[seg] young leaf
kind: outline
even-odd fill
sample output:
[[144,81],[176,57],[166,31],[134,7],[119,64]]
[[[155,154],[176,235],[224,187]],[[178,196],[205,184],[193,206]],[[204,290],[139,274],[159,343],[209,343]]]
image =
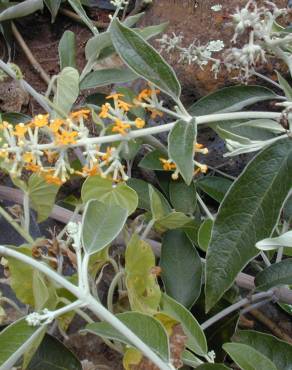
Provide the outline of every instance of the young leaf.
[[37,222],[42,222],[46,220],[49,216],[52,210],[55,203],[55,199],[57,194],[60,187],[54,184],[48,184],[42,176],[34,174],[29,177],[28,183],[28,193],[31,203],[32,208],[37,212],[38,216]]
[[115,204],[107,205],[96,200],[92,200],[87,203],[84,213],[82,224],[82,241],[84,249],[88,254],[92,254],[102,249],[112,242],[119,234],[124,226],[127,219],[128,213],[127,209],[122,208]]
[[[138,312],[126,312],[115,315],[122,322],[131,330],[147,345],[167,362],[169,361],[169,349],[168,338],[165,330],[160,322],[151,316]],[[109,324],[105,322],[97,322],[92,324],[88,324],[82,332],[88,332],[103,337],[113,340],[117,340],[128,345],[133,346],[133,343],[129,342],[126,336],[124,336],[118,332]]]
[[9,7],[0,13],[0,22],[1,22],[22,17],[24,17],[37,11],[43,9],[43,0],[25,0],[25,1]]
[[189,366],[193,368],[197,368],[201,363],[202,365],[202,361],[198,358],[191,352],[187,350],[185,350],[182,355],[182,360],[184,364],[185,365]]
[[274,287],[282,285],[292,285],[292,259],[286,259],[278,263],[272,264],[256,275],[255,282],[256,288],[259,290],[267,290]]
[[169,192],[170,200],[176,211],[185,213],[186,214],[193,214],[195,211],[197,203],[196,190],[195,186],[193,182],[188,186],[184,181],[176,180],[178,181],[171,181],[169,185]]
[[71,67],[76,69],[76,40],[75,35],[72,31],[66,30],[68,31],[65,31],[59,43],[58,49],[60,62],[60,69],[62,70],[66,67]]
[[173,230],[164,234],[161,251],[160,265],[162,269],[161,275],[164,285],[166,293],[180,303],[186,307],[191,307],[199,296],[200,295],[202,279],[202,265],[200,257],[196,249],[190,240],[183,231],[177,230]]
[[181,90],[179,83],[172,68],[168,65],[154,48],[142,38],[139,34],[123,25],[118,20],[114,20],[111,25],[110,30],[112,42],[116,50],[127,66],[140,76],[153,83],[157,87],[176,100],[179,98]]
[[280,237],[268,238],[264,239],[256,243],[256,247],[261,250],[265,250],[265,251],[277,249],[283,247],[287,247],[292,248],[292,230],[291,230],[279,236]]
[[212,237],[207,251],[206,272],[206,309],[209,310],[217,302],[233,283],[237,275],[258,252],[255,246],[257,241],[271,234],[277,222],[281,208],[286,198],[291,186],[292,154],[292,141],[284,139],[274,144],[263,151],[250,162],[244,171],[233,184],[223,200],[213,227]]
[[219,203],[221,202],[232,184],[232,181],[228,179],[222,177],[214,176],[206,176],[196,181],[196,186],[199,188]]
[[286,97],[288,101],[292,102],[292,88],[287,80],[283,78],[281,74],[277,71],[276,71],[278,79],[279,82],[284,91]]
[[253,348],[261,353],[272,361],[276,366],[278,370],[291,370],[292,358],[292,346],[286,342],[280,340],[273,336],[268,334],[255,331],[246,330],[244,331],[239,331],[235,337],[235,340],[238,342],[249,345]]
[[209,219],[206,219],[200,226],[198,233],[198,242],[199,246],[202,250],[206,252],[208,248],[210,242],[212,229],[213,225],[213,220]]
[[80,17],[82,20],[91,31],[94,35],[98,34],[98,31],[96,27],[87,15],[80,2],[80,0],[68,0],[68,1],[74,10]]
[[228,87],[221,89],[202,98],[196,102],[188,109],[189,113],[193,116],[198,116],[215,113],[221,113],[239,111],[245,107],[252,104],[262,101],[274,99],[279,99],[280,97],[271,90],[261,86],[255,86],[240,85]]
[[155,257],[153,252],[151,246],[139,238],[139,236],[135,234],[131,239],[127,247],[125,257],[125,261],[126,283],[131,309],[142,312],[152,314],[156,312],[158,308],[161,296],[160,288],[157,282],[156,275],[152,272],[155,268]]
[[65,67],[58,76],[57,81],[57,90],[53,102],[64,114],[68,114],[72,108],[72,107],[78,96],[79,92],[79,74],[77,70],[71,67]]
[[257,370],[261,369],[270,370],[277,370],[277,369],[270,359],[254,349],[254,348],[248,345],[237,343],[224,343],[223,348],[235,362],[243,370]]
[[37,326],[29,326],[26,321],[26,320],[22,318],[10,325],[6,328],[0,333],[0,366],[1,370],[10,370],[13,366],[29,348],[31,344],[43,329],[43,326],[35,327]]
[[164,217],[170,213],[171,209],[167,201],[161,193],[150,184],[148,184],[149,193],[150,205],[151,209],[152,217],[154,220],[158,220]]
[[52,22],[52,23],[54,22],[58,12],[61,4],[61,0],[44,0],[45,4],[49,10],[51,14]]
[[55,338],[47,334],[42,341],[38,349],[34,355],[27,368],[27,370],[60,370],[64,369],[69,370],[82,370],[82,366],[80,362],[74,354],[61,342]]
[[194,151],[194,143],[196,139],[196,129],[195,122],[192,121],[189,123],[180,120],[174,126],[169,134],[168,139],[168,147],[169,157],[174,161],[182,176],[187,185],[191,185],[190,184],[193,178],[194,168],[194,163],[193,159]]
[[130,82],[138,78],[137,74],[136,74],[131,70],[127,68],[111,68],[107,69],[103,69],[92,72],[87,75],[82,81],[80,85],[81,90],[100,87],[112,84],[123,83]]
[[184,331],[188,338],[187,347],[192,350],[195,354],[203,356],[207,354],[208,350],[206,339],[204,333],[196,319],[193,316],[184,306],[177,302],[173,299],[165,294],[163,293],[161,303],[161,310],[181,323]]
[[85,203],[92,199],[96,199],[105,204],[110,205],[117,205],[123,208],[128,210],[129,214],[133,213],[136,209],[138,205],[138,197],[136,192],[130,187],[123,183],[113,186],[112,181],[108,179],[104,179],[99,176],[93,176],[87,178],[83,184],[81,191],[82,201]]
[[185,213],[179,212],[172,212],[161,218],[156,221],[155,226],[158,228],[173,230],[174,229],[183,228],[184,226],[192,221],[193,220],[184,214]]

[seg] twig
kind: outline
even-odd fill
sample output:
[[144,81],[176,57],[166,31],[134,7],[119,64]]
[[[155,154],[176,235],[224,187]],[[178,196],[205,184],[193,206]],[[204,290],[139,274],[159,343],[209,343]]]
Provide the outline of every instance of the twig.
[[[50,81],[50,77],[49,76],[45,71],[40,64],[36,59],[29,48],[19,31],[14,23],[15,22],[11,22],[11,26],[12,32],[19,45],[23,51],[29,62],[34,69],[40,76],[45,83],[49,85]],[[53,92],[55,88],[53,86]]]
[[[61,8],[60,7],[59,12],[62,14],[70,18],[75,21],[84,25],[84,23],[80,16],[77,14],[67,9]],[[108,27],[109,25],[109,23],[97,21],[92,21],[93,24],[98,28],[104,29]]]
[[289,343],[292,344],[292,340],[290,336],[285,333],[280,329],[278,325],[266,316],[260,311],[256,309],[255,310],[251,310],[249,313],[254,317],[268,328],[274,335],[283,340],[284,340]]

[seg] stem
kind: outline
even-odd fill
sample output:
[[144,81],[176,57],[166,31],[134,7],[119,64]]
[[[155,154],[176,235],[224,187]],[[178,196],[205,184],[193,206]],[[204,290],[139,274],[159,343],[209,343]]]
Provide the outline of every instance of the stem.
[[265,299],[274,295],[274,291],[267,291],[269,292],[264,292],[255,294],[249,298],[245,298],[228,307],[212,317],[200,325],[202,329],[205,330],[212,325],[226,316],[240,308],[246,305],[259,300]]
[[[109,257],[107,261],[108,262],[111,264],[115,272],[115,276],[116,275],[120,273],[120,269],[117,263],[114,258],[110,257]],[[123,289],[123,285],[121,280],[119,280],[118,283],[119,287],[119,291],[122,291]]]
[[215,221],[215,218],[209,210],[205,203],[203,201],[199,194],[197,192],[197,199],[199,202],[204,211],[208,218],[212,220],[213,221]]
[[46,265],[35,260],[15,250],[2,246],[0,246],[0,255],[2,255],[18,259],[36,269],[42,272],[76,296],[81,301],[94,313],[102,320],[106,321],[116,329],[120,333],[127,337],[129,341],[157,366],[162,370],[174,370],[174,368],[171,364],[167,364],[155,353],[135,334],[124,324],[121,321],[98,302],[97,302],[93,296],[74,285]]
[[108,291],[107,300],[107,306],[109,311],[113,313],[114,312],[113,307],[113,299],[115,290],[121,279],[124,275],[124,271],[119,271],[118,274],[115,275],[111,283]]
[[155,222],[155,221],[153,218],[148,224],[145,229],[141,237],[144,241],[146,239],[153,226]]
[[6,297],[0,297],[0,306],[3,303],[7,304],[11,306],[22,315],[23,315],[23,312],[22,311],[15,302],[10,299]]
[[271,264],[269,260],[264,251],[261,251],[260,254],[263,260],[267,267],[271,266]]
[[255,71],[255,70],[251,73],[254,75],[266,81],[267,82],[268,82],[277,88],[283,91],[283,88],[277,83],[271,79],[264,75],[258,72]]
[[216,168],[208,165],[208,168],[215,172],[220,174],[225,177],[233,181],[237,179],[237,178],[226,173],[220,170],[219,170]]
[[9,222],[12,227],[25,239],[28,243],[33,244],[34,242],[33,238],[29,235],[29,233],[25,230],[11,217],[9,213],[5,211],[1,206],[0,208],[0,215],[2,215],[7,222]]
[[81,266],[81,270],[78,271],[78,275],[82,274],[81,275],[81,286],[78,288],[83,289],[84,289],[85,294],[90,294],[90,290],[88,278],[88,267],[90,258],[90,254],[86,253],[85,253],[83,257],[82,265]]
[[[60,8],[59,11],[62,14],[70,18],[75,21],[84,25],[84,23],[81,17],[77,14],[69,10],[64,8]],[[107,28],[109,24],[104,22],[96,21],[91,20],[95,27],[100,28]]]
[[24,192],[23,202],[24,218],[24,230],[25,230],[27,234],[29,234],[30,226],[30,211],[29,200],[29,196],[27,192]]

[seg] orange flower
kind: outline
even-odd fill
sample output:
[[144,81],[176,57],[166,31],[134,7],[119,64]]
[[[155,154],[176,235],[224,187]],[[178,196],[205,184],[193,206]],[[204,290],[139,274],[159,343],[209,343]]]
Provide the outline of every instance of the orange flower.
[[81,109],[81,110],[73,112],[70,113],[70,118],[73,119],[79,119],[81,118],[88,119],[90,112],[90,110],[88,109]]
[[49,128],[52,132],[57,133],[60,128],[64,123],[64,120],[57,118],[53,120],[50,123]]
[[112,132],[117,132],[121,134],[122,135],[126,135],[127,133],[127,131],[126,130],[131,127],[130,124],[126,124],[121,121],[122,120],[116,119],[115,120],[115,124],[113,128],[112,127]]
[[99,173],[99,169],[97,165],[96,165],[91,168],[90,168],[86,166],[83,167],[82,170],[83,175],[88,176],[93,176],[98,174]]
[[121,100],[118,100],[118,107],[122,109],[126,112],[128,112],[132,106],[133,105],[129,104],[128,103]]
[[24,153],[22,157],[25,163],[30,163],[34,160],[34,156],[32,152],[28,152]]
[[135,124],[138,129],[140,129],[144,127],[145,125],[145,121],[143,119],[139,118],[138,117],[135,121]]
[[142,90],[139,94],[137,98],[138,101],[141,101],[146,99],[150,97],[151,97],[152,91],[151,89],[145,89],[143,90]]
[[106,99],[110,99],[117,100],[121,97],[124,97],[124,94],[117,93],[113,93],[113,94],[107,96]]
[[19,137],[24,137],[24,136],[26,133],[28,129],[29,128],[22,123],[20,123],[15,126],[15,130],[13,131],[13,135]]
[[60,134],[57,134],[56,136],[56,140],[57,144],[61,145],[65,145],[74,144],[76,143],[76,139],[78,135],[78,132],[74,131],[70,132],[65,131]]
[[108,114],[110,106],[110,104],[109,103],[105,103],[107,104],[103,104],[101,107],[101,110],[99,114],[99,117],[102,118],[108,118]]
[[25,165],[25,169],[32,172],[39,172],[40,170],[40,166],[35,164],[30,163]]
[[146,108],[151,112],[151,118],[154,119],[158,116],[161,117],[163,116],[163,113],[155,109],[150,108]]
[[194,151],[200,153],[204,154],[205,155],[209,153],[209,152],[208,148],[206,148],[202,145],[204,144],[195,143],[194,147]]
[[48,125],[48,120],[49,116],[48,114],[44,115],[40,114],[36,116],[35,116],[32,122],[35,125],[33,126],[39,127],[43,127],[47,125]]
[[110,147],[107,147],[106,152],[101,158],[102,158],[102,160],[107,162],[108,164],[110,157],[111,159],[112,153],[114,148]]
[[163,168],[166,172],[167,171],[175,170],[176,168],[176,166],[174,162],[173,164],[171,160],[167,160],[163,158],[159,158],[159,160],[162,162]]
[[49,163],[54,163],[57,159],[59,154],[57,153],[59,152],[53,152],[48,150],[44,152],[46,153],[45,154]]
[[207,173],[208,169],[208,166],[203,164],[198,163],[200,162],[195,162],[195,163],[197,167],[194,172],[194,175],[196,175],[201,172],[202,173]]
[[48,174],[44,176],[45,180],[48,184],[54,184],[59,186],[63,184],[63,181],[59,178],[57,176],[53,176],[53,175]]

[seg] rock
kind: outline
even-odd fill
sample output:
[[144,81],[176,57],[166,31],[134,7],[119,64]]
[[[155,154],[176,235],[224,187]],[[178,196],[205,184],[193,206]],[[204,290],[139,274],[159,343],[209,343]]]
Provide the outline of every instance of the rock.
[[29,96],[27,92],[22,89],[18,81],[13,80],[9,79],[2,82],[0,82],[0,110],[6,112],[20,112],[22,107],[28,105],[29,101]]
[[[246,4],[248,0],[223,0],[219,1],[213,0],[154,0],[153,5],[145,14],[142,20],[141,26],[157,24],[167,21],[170,23],[166,33],[170,35],[174,32],[177,36],[181,33],[184,37],[183,45],[187,46],[195,40],[198,40],[202,45],[211,40],[223,40],[226,48],[231,47],[231,40],[233,32],[228,15],[234,13],[235,9]],[[227,86],[235,82],[225,69],[218,75],[218,80],[214,79],[214,75],[208,67],[203,70],[195,65],[189,65],[178,63],[175,55],[167,54],[163,54],[166,60],[173,66],[184,89],[184,94],[190,98],[196,99],[219,88]],[[287,6],[287,0],[277,0],[273,2],[282,8]],[[211,6],[220,3],[223,9],[219,12],[215,12],[211,10]],[[273,70],[277,66],[267,66],[263,72],[273,74]],[[159,42],[153,41],[154,45],[159,49]]]

